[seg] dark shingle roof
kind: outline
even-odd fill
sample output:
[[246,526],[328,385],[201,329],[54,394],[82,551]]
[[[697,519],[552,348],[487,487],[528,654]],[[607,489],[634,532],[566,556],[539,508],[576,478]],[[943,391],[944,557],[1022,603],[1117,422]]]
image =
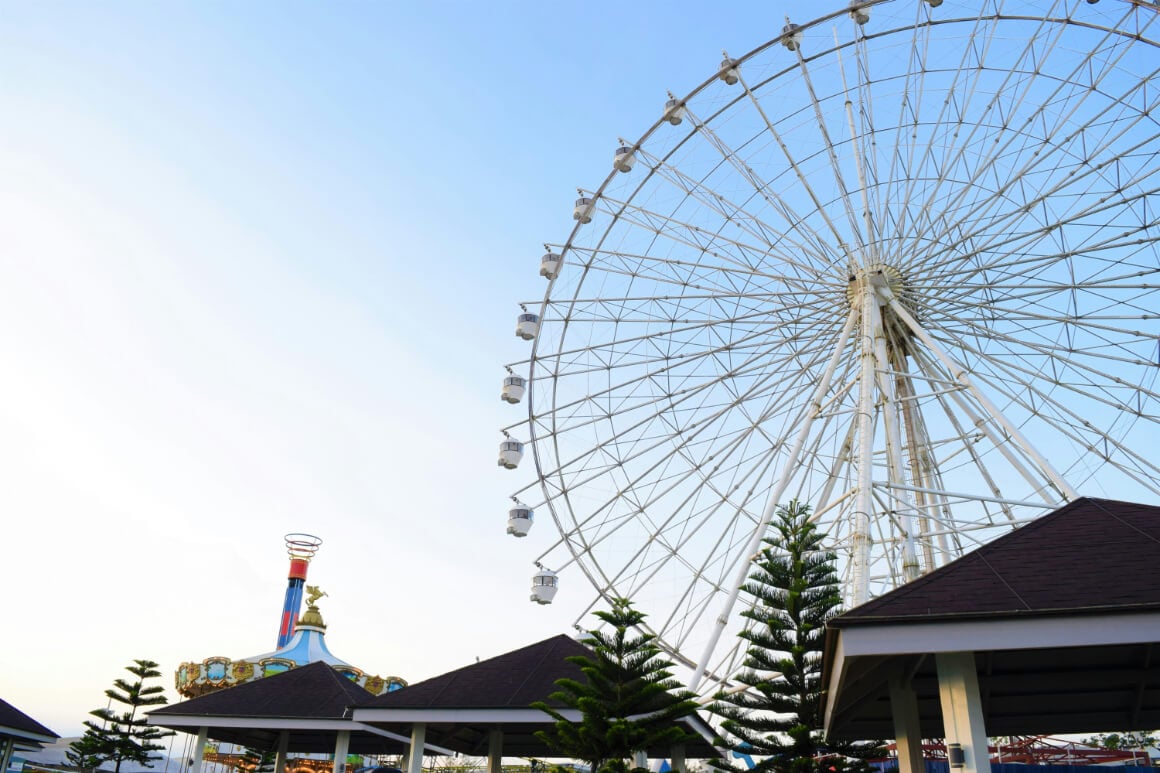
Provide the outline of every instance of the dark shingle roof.
[[321,719],[326,718],[343,718],[347,708],[370,698],[371,694],[323,662],[315,662],[298,668],[154,710],[151,715],[172,715],[226,717],[265,717]]
[[861,623],[906,622],[980,616],[1025,616],[1066,613],[1160,610],[1160,511],[1159,506],[1083,497],[922,577],[833,619],[830,625],[841,628]]
[[453,706],[459,708],[525,708],[535,701],[544,700],[557,689],[555,681],[563,677],[584,680],[580,667],[566,661],[567,656],[590,655],[592,651],[565,635],[558,636],[411,685],[401,690],[384,694],[360,703],[360,708],[421,708]]
[[60,738],[57,734],[7,702],[0,698],[0,737],[7,737],[46,736],[52,738]]

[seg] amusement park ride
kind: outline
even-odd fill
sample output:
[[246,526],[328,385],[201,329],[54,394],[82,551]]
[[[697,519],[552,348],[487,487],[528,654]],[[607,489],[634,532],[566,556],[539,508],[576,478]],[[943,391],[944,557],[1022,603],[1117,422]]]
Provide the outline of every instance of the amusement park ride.
[[515,329],[522,351],[505,366],[500,398],[519,412],[501,430],[497,465],[519,476],[507,513],[507,532],[532,546],[532,602],[569,602],[578,626],[611,598],[632,598],[660,643],[704,697],[729,687],[745,656],[733,631],[751,599],[740,591],[777,507],[794,499],[812,505],[814,519],[839,561],[845,604],[851,608],[938,568],[1090,491],[1150,501],[1160,498],[1160,464],[1150,451],[1160,433],[1160,222],[1157,212],[1160,93],[1154,87],[1160,47],[1160,16],[1154,3],[1135,0],[860,0],[807,22],[785,24],[778,35],[739,58],[726,55],[690,93],[658,101],[656,119],[635,141],[620,139],[601,184],[577,192],[570,230],[538,262],[546,287],[521,302]]
[[[192,698],[319,661],[329,663],[336,671],[375,695],[399,689],[407,683],[397,676],[381,677],[367,673],[333,655],[325,643],[326,626],[317,606],[317,600],[326,594],[316,586],[306,586],[307,570],[322,541],[313,535],[292,533],[285,536],[285,543],[290,559],[287,588],[280,620],[275,651],[236,660],[226,657],[210,657],[198,662],[181,663],[175,676],[177,692],[185,698]],[[307,594],[307,611],[300,614],[304,589]]]

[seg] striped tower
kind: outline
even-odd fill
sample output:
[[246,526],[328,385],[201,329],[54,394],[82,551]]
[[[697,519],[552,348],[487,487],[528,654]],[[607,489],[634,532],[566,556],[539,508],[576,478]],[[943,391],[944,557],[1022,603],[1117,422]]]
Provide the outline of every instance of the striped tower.
[[290,565],[287,588],[278,633],[277,648],[282,648],[289,642],[295,632],[295,623],[299,615],[309,563],[322,543],[321,539],[312,535],[297,533],[292,533],[285,536],[285,542],[290,558]]

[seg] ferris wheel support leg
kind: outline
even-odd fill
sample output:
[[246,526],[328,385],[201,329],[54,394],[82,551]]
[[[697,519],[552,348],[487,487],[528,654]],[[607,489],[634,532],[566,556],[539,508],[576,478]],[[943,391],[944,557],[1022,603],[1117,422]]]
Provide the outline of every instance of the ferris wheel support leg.
[[915,539],[914,523],[916,510],[910,490],[906,486],[909,482],[906,478],[902,459],[901,418],[893,377],[888,374],[891,362],[880,312],[874,338],[876,362],[882,366],[883,372],[878,384],[878,389],[882,397],[887,456],[889,507],[897,513],[902,539],[901,563],[905,580],[909,582],[919,576],[919,569]]
[[878,299],[872,284],[864,279],[862,288],[860,310],[860,367],[857,425],[858,441],[857,466],[857,489],[851,533],[850,596],[846,601],[855,607],[869,599],[869,560],[871,544],[870,529],[872,505],[872,470],[874,446],[874,416],[876,372],[875,339],[881,335],[881,317]]
[[751,560],[759,547],[778,504],[779,499],[784,493],[794,472],[794,468],[814,421],[822,411],[822,397],[827,391],[858,317],[857,311],[852,310],[849,315],[836,343],[833,354],[809,402],[804,420],[787,458],[780,477],[772,490],[761,519],[755,528],[744,554],[746,560],[739,565],[729,595],[721,612],[717,618],[708,643],[694,670],[688,689],[695,692],[708,667],[710,659],[728,622],[732,608],[749,573]]
[[1027,440],[1022,434],[973,382],[964,368],[944,353],[930,335],[924,330],[891,293],[889,302],[889,306],[911,331],[920,339],[951,374],[956,381],[967,389],[971,394],[983,407],[986,412],[1000,424],[1007,433],[1048,478],[1066,500],[1075,500],[1079,495],[1053,467]]

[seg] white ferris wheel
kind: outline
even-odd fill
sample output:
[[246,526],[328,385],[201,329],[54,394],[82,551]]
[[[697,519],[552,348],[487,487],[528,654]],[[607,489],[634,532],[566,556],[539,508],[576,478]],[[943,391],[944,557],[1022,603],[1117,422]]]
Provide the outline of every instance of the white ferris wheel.
[[543,256],[544,298],[523,302],[516,334],[531,341],[526,360],[509,364],[502,396],[526,409],[504,431],[499,464],[521,470],[508,532],[527,535],[532,516],[555,524],[529,534],[538,568],[532,600],[551,601],[558,573],[581,618],[611,597],[633,598],[668,651],[710,690],[738,668],[739,588],[777,504],[807,502],[840,559],[847,604],[856,604],[930,570],[1082,494],[1127,499],[1160,497],[1160,15],[1142,0],[1006,1],[870,0],[811,21],[789,19],[776,38],[741,57],[729,56],[686,96],[658,100],[658,121],[635,140],[620,140],[609,175],[597,189],[580,191],[572,232]]

